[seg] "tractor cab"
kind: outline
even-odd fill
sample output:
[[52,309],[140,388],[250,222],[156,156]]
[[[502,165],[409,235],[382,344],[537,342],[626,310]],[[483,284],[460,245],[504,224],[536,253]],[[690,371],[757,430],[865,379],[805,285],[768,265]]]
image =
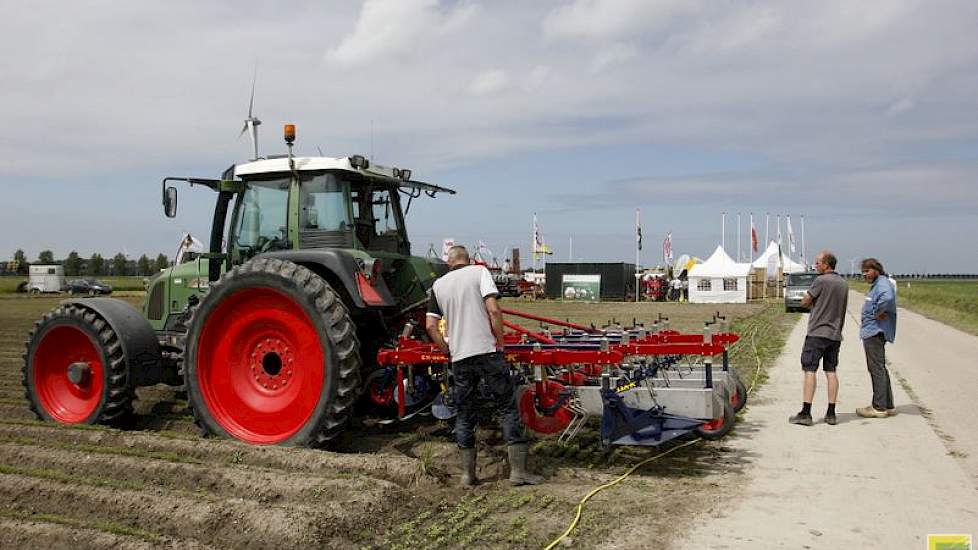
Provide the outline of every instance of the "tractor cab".
[[286,159],[265,159],[233,167],[234,176],[242,182],[241,191],[234,207],[228,243],[233,264],[245,261],[260,253],[274,250],[332,248],[410,255],[411,247],[405,225],[402,196],[407,204],[422,191],[437,192],[450,190],[404,179],[401,173],[409,176],[411,171],[371,166],[362,156],[340,159],[321,157],[299,157],[291,160],[295,169],[293,174]]
[[361,155],[346,157],[292,157],[287,124],[286,142],[291,153],[268,157],[230,166],[219,179],[185,178],[163,179],[163,205],[167,217],[176,215],[177,189],[167,184],[173,180],[206,186],[219,193],[212,223],[209,250],[194,263],[179,265],[160,275],[151,287],[145,311],[155,330],[169,331],[180,324],[179,313],[207,293],[208,286],[232,268],[259,257],[278,258],[309,268],[336,289],[354,316],[378,309],[387,321],[419,306],[435,278],[448,270],[441,261],[411,256],[411,245],[404,220],[412,201],[424,194],[432,198],[438,193],[454,194],[453,190],[411,179],[412,170],[378,165]]

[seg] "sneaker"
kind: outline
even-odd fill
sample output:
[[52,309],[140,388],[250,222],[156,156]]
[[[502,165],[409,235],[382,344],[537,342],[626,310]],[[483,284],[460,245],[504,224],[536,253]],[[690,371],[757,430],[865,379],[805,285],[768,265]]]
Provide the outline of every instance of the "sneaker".
[[866,407],[856,408],[856,413],[860,416],[866,418],[884,418],[888,416],[887,411],[883,410],[878,410],[871,406]]
[[813,420],[810,414],[806,414],[799,412],[799,413],[789,418],[789,423],[807,426],[813,426]]
[[898,413],[896,409],[894,408],[889,408],[891,409],[887,409],[886,412],[887,416],[896,416]]
[[836,425],[837,423],[837,418],[835,414],[828,415],[828,413],[824,418],[824,422],[827,424],[832,425]]

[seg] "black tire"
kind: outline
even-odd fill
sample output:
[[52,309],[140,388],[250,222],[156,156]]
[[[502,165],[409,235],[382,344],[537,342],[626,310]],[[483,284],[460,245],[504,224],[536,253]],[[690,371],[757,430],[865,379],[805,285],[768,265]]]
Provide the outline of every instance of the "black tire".
[[707,440],[717,440],[723,437],[731,431],[735,422],[735,411],[727,399],[721,399],[723,412],[722,417],[722,422],[719,426],[709,429],[705,429],[703,425],[695,429],[700,437]]
[[361,367],[360,344],[356,334],[356,327],[340,297],[325,280],[306,268],[289,261],[274,259],[256,258],[225,273],[220,280],[211,284],[209,292],[193,310],[189,323],[183,364],[189,404],[196,422],[204,433],[260,444],[267,443],[238,436],[217,420],[220,414],[226,423],[236,422],[233,411],[216,414],[208,405],[202,390],[200,356],[201,338],[210,316],[218,306],[239,292],[273,290],[283,295],[302,310],[315,329],[323,355],[323,380],[319,399],[309,416],[295,433],[282,439],[268,442],[276,445],[318,447],[338,436],[349,422],[361,387]]
[[733,406],[735,413],[738,413],[746,406],[748,398],[748,394],[746,386],[737,373],[732,369],[729,370],[729,375],[733,377],[735,384],[735,390],[738,397],[737,400],[737,404]]
[[[128,382],[125,356],[119,336],[104,318],[90,310],[72,305],[62,305],[47,313],[35,324],[27,339],[26,350],[23,355],[22,380],[30,409],[41,420],[72,424],[105,424],[119,427],[127,425],[132,418],[134,393]],[[63,333],[65,328],[77,330],[87,336],[93,346],[102,365],[102,376],[95,383],[101,383],[101,391],[95,391],[93,399],[98,402],[93,411],[85,417],[67,421],[58,418],[58,413],[48,409],[39,391],[37,378],[35,360],[43,360],[45,356],[38,357],[39,345],[52,346],[56,353],[65,356],[65,352],[61,350],[64,343],[59,341],[45,342],[45,337],[53,330],[60,329]],[[66,382],[68,365],[50,365],[55,371],[64,368]]]

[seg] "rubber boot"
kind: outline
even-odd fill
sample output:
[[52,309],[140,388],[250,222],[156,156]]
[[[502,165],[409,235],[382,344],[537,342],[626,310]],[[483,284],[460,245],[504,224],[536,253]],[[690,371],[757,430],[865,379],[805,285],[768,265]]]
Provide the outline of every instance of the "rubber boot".
[[461,483],[462,487],[467,488],[475,486],[478,482],[476,475],[476,467],[477,449],[472,448],[466,449],[459,449],[460,465],[462,470]]
[[509,480],[511,484],[516,486],[523,485],[535,485],[543,482],[543,477],[532,474],[527,470],[528,452],[528,444],[522,443],[508,446],[508,454],[510,469],[510,475]]

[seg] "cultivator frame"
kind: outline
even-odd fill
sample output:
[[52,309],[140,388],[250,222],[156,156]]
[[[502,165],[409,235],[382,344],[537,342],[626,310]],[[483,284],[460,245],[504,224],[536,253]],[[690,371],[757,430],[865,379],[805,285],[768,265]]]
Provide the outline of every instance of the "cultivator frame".
[[[686,334],[670,329],[669,319],[660,315],[647,327],[634,321],[627,329],[613,321],[600,329],[504,308],[506,316],[541,322],[541,331],[534,331],[507,319],[504,354],[520,387],[517,400],[526,427],[540,434],[558,434],[560,440],[572,439],[591,418],[601,418],[601,438],[604,445],[657,445],[695,430],[706,439],[720,438],[732,428],[735,413],[746,404],[746,388],[729,365],[729,349],[740,337],[729,331],[725,318],[718,313],[704,325],[702,334]],[[386,368],[390,385],[396,390],[397,416],[403,420],[417,414],[409,404],[426,401],[415,396],[419,372],[437,382],[441,390],[431,403],[436,417],[447,419],[454,415],[449,357],[432,344],[402,334],[395,347],[378,351],[378,364]],[[713,357],[721,356],[720,366],[713,365]]]

